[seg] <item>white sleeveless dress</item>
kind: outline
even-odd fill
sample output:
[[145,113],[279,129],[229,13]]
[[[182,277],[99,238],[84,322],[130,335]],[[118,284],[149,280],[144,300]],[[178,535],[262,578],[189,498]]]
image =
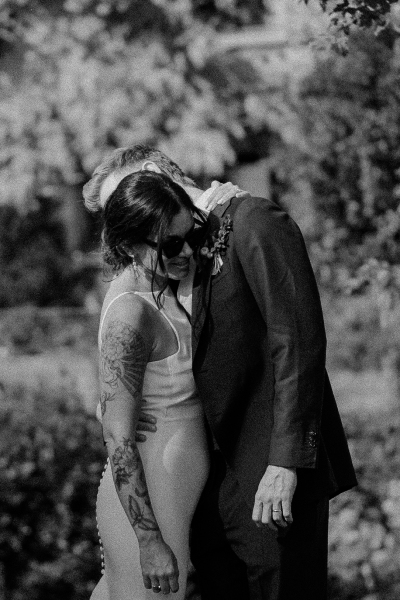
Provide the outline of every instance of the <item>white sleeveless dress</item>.
[[[109,306],[124,294],[136,293],[151,304],[166,319],[176,336],[178,344],[177,352],[163,359],[148,363],[145,372],[143,390],[143,405],[146,411],[157,417],[157,433],[147,433],[147,441],[137,444],[143,464],[149,494],[153,510],[165,542],[171,547],[177,559],[179,568],[179,592],[165,596],[178,600],[185,599],[187,572],[189,557],[189,530],[194,511],[208,474],[209,464],[203,413],[192,373],[191,326],[186,315],[172,295],[165,295],[163,309],[157,309],[152,293],[134,292],[125,292],[112,300],[103,315],[100,332]],[[109,462],[107,462],[99,488],[97,502],[97,521],[103,552],[103,576],[92,593],[91,600],[154,600],[155,596],[153,590],[145,590],[140,566],[138,542],[118,497],[113,480]]]

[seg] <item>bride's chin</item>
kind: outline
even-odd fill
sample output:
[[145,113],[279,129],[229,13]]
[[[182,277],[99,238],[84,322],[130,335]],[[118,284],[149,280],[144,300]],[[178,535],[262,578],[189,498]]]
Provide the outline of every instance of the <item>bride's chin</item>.
[[179,280],[183,279],[187,277],[189,273],[189,267],[184,267],[186,268],[176,269],[170,269],[168,272],[168,276],[170,279]]

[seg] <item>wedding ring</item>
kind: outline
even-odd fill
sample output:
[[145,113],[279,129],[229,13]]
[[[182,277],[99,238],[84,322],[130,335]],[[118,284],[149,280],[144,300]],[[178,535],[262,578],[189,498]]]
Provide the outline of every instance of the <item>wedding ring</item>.
[[152,589],[155,591],[161,591],[161,586],[159,585],[155,585],[157,586],[152,586]]
[[280,514],[281,510],[279,509],[272,509],[272,512],[279,512]]

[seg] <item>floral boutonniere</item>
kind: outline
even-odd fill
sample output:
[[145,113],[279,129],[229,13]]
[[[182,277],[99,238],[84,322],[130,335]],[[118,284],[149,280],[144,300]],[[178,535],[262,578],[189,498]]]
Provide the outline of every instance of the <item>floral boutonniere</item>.
[[201,255],[206,258],[213,260],[213,265],[211,275],[215,275],[220,272],[223,264],[222,256],[225,254],[228,246],[229,233],[233,230],[232,220],[228,214],[223,221],[218,231],[212,234],[208,244],[201,248]]

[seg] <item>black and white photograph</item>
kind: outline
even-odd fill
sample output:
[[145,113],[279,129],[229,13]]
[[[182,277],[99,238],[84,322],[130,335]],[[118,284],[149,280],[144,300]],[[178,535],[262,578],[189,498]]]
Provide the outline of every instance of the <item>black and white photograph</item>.
[[400,3],[395,0],[0,0],[0,600],[343,600],[400,600]]

